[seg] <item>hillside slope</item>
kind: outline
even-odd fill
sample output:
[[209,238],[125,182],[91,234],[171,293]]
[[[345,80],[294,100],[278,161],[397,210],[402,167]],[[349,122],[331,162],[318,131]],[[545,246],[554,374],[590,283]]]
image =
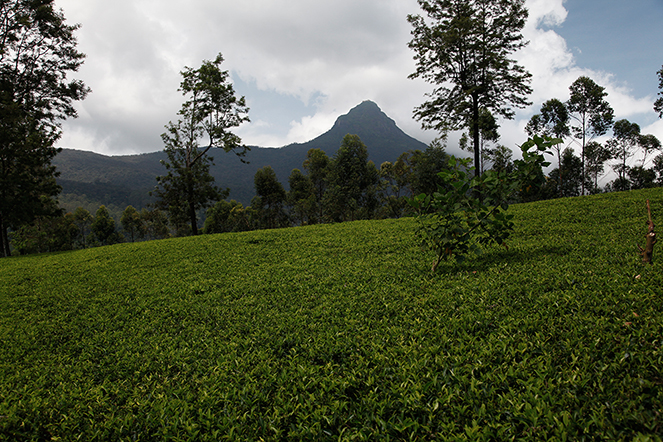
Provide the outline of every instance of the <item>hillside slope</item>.
[[636,250],[646,231],[645,199],[650,199],[656,225],[663,219],[663,188],[511,206],[517,229],[507,248],[493,248],[461,265],[443,264],[436,276],[429,275],[430,259],[416,247],[414,219],[357,222],[174,239],[0,260],[0,440],[473,440],[656,440],[663,431],[663,278],[661,252],[656,248],[654,265],[644,267]]
[[[281,148],[271,148],[251,147],[245,158],[250,164],[243,164],[235,155],[211,151],[215,164],[211,170],[217,184],[231,189],[230,197],[247,205],[255,194],[253,180],[256,170],[270,164],[282,184],[287,188],[289,175],[294,168],[303,169],[302,165],[309,149],[320,148],[332,157],[338,149],[344,136],[349,133],[358,135],[368,148],[369,159],[378,165],[385,161],[395,161],[400,154],[409,150],[424,150],[426,145],[409,136],[400,130],[392,119],[382,112],[376,104],[370,101],[365,101],[340,117],[329,131],[306,143],[289,145]],[[129,204],[141,209],[150,199],[148,194],[156,184],[155,177],[165,173],[165,168],[159,163],[166,158],[164,152],[110,157],[93,153],[69,149],[65,149],[53,161],[61,173],[58,181],[63,187],[61,201],[68,210],[73,210],[82,200],[89,199],[88,210],[95,210],[100,204],[113,205],[121,210]]]

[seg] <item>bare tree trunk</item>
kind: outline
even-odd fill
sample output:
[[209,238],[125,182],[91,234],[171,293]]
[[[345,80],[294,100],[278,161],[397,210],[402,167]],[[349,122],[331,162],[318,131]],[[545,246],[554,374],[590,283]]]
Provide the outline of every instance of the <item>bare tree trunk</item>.
[[648,222],[647,221],[648,228],[648,232],[645,236],[646,240],[645,248],[638,246],[640,250],[640,254],[642,258],[643,263],[653,264],[653,248],[656,243],[656,235],[654,231],[654,224],[652,218],[649,200],[647,200]]
[[195,208],[194,198],[193,191],[193,183],[190,182],[188,185],[188,199],[187,197],[189,215],[191,224],[192,232],[193,236],[198,235],[197,220]]
[[4,224],[4,219],[1,212],[0,214],[0,257],[7,257],[11,256],[10,247],[8,237],[8,227]]

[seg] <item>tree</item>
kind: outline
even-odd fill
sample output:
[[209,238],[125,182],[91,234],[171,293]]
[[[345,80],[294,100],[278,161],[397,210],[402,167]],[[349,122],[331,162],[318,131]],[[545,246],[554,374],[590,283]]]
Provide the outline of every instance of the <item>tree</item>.
[[659,154],[658,156],[654,158],[653,163],[653,169],[656,173],[658,177],[658,184],[659,186],[663,186],[663,154]]
[[[165,148],[168,161],[161,161],[168,171],[167,175],[157,177],[157,187],[150,193],[158,198],[153,206],[167,213],[170,223],[179,237],[197,233],[198,211],[205,209],[217,201],[225,198],[229,193],[228,189],[223,190],[214,184],[214,179],[210,173],[210,168],[213,163],[213,158],[208,156],[200,157],[196,163],[190,164],[187,168],[187,152],[183,149],[175,148],[171,144]],[[191,209],[195,215],[191,218]],[[192,149],[192,153],[197,151]]]
[[[481,108],[479,118],[480,150],[480,162],[477,166],[479,170],[479,174],[482,174],[484,170],[484,165],[488,149],[487,142],[497,143],[499,141],[500,135],[498,131],[499,127],[493,115],[486,109],[482,109]],[[462,150],[473,152],[473,146],[469,146],[469,139],[466,133],[463,133],[459,143]]]
[[475,174],[479,175],[480,155],[480,111],[484,109],[497,116],[513,120],[514,114],[513,107],[522,108],[529,104],[526,98],[531,92],[529,85],[532,75],[510,58],[511,54],[527,45],[521,33],[529,14],[522,0],[417,0],[420,6],[428,17],[428,21],[420,15],[409,15],[408,20],[413,27],[411,40],[408,45],[414,51],[417,69],[409,78],[421,78],[436,86],[426,102],[415,109],[415,117],[421,121],[424,128],[445,132],[469,127],[473,141]]
[[133,206],[130,205],[125,208],[120,221],[123,228],[130,236],[132,244],[136,237],[143,237],[145,233],[145,226],[140,214]]
[[163,239],[170,236],[170,232],[168,226],[168,218],[164,212],[157,208],[153,209],[154,210],[142,209],[140,215],[144,224],[146,236],[152,239]]
[[205,234],[211,234],[247,230],[248,226],[243,215],[243,208],[242,204],[234,200],[229,201],[221,200],[207,210],[206,217],[203,230]]
[[[436,257],[431,270],[435,272],[441,261],[453,258],[461,262],[470,252],[479,253],[482,246],[489,244],[505,245],[514,227],[512,220],[513,216],[506,213],[512,195],[525,186],[535,181],[540,170],[550,164],[545,161],[544,155],[551,146],[562,140],[536,136],[521,145],[523,159],[517,161],[513,172],[508,174],[490,170],[478,177],[470,177],[470,159],[458,160],[452,156],[449,160],[449,169],[439,173],[442,184],[432,195],[420,194],[408,201],[418,213],[417,219],[419,223],[417,234],[421,240],[422,247],[434,252]],[[482,188],[482,198],[475,197],[475,188]]]
[[254,182],[257,199],[252,204],[253,208],[259,210],[262,215],[262,227],[267,228],[277,228],[284,227],[287,223],[287,216],[284,210],[287,194],[271,166],[266,166],[256,171],[254,178]]
[[485,151],[486,158],[491,164],[491,170],[501,173],[512,173],[514,166],[512,159],[512,151],[508,147],[501,145],[493,149],[489,149]]
[[18,230],[11,232],[12,240],[12,244],[15,250],[22,255],[34,253],[40,253],[70,250],[74,249],[74,240],[78,233],[78,228],[75,223],[73,214],[69,213],[63,216],[39,216],[30,224],[23,224]]
[[368,149],[357,135],[347,134],[343,139],[341,145],[331,161],[328,178],[329,188],[326,193],[326,207],[330,210],[326,213],[335,221],[353,220],[359,218],[361,209],[368,214],[375,209],[377,199],[374,188],[379,182],[379,174],[374,164],[368,161]]
[[93,218],[89,211],[81,207],[77,207],[73,214],[74,220],[79,230],[77,236],[83,248],[86,248],[86,243],[87,229],[90,224],[93,220]]
[[301,224],[314,223],[316,216],[316,203],[315,188],[310,178],[302,173],[299,169],[293,169],[289,177],[289,190],[287,193],[287,200],[289,205],[292,209],[294,219]]
[[570,87],[570,98],[566,105],[571,117],[576,123],[572,127],[572,135],[580,142],[581,148],[582,180],[582,194],[585,195],[585,151],[587,143],[591,141],[594,137],[605,135],[613,124],[614,112],[610,105],[604,98],[608,95],[604,88],[598,85],[588,77],[581,75]]
[[[528,123],[525,129],[526,133],[531,137],[538,135],[548,136],[563,139],[571,135],[569,125],[570,117],[566,105],[558,99],[550,99],[541,106],[540,113],[533,116]],[[562,154],[563,143],[552,146],[556,154],[558,161],[559,174],[558,179],[562,180],[563,175]],[[560,192],[564,186],[561,180],[558,184]]]
[[[550,179],[549,183],[555,183],[555,187],[550,187],[547,193],[552,196],[553,195],[561,197],[570,197],[579,196],[582,190],[582,172],[581,161],[579,157],[575,155],[573,149],[568,147],[563,150],[561,163],[559,167],[550,171],[549,177]],[[559,175],[562,175],[561,180]]]
[[91,225],[91,230],[92,234],[98,243],[102,245],[109,245],[121,242],[121,236],[116,231],[116,225],[107,208],[103,205],[101,205],[95,215],[94,220]]
[[303,164],[303,168],[307,171],[307,175],[314,187],[315,196],[317,208],[317,217],[320,222],[324,219],[323,197],[327,188],[330,160],[326,153],[320,149],[311,149],[307,152],[307,156]]
[[642,166],[636,166],[629,169],[628,172],[630,188],[631,190],[655,187],[656,173],[654,169],[646,169]]
[[659,97],[654,104],[654,110],[659,114],[659,118],[663,118],[663,66],[657,73],[659,80],[659,84],[658,88],[661,90],[658,93]]
[[56,196],[61,189],[55,182],[56,171],[51,162],[59,150],[53,146],[61,134],[61,123],[65,118],[76,117],[74,102],[85,98],[89,90],[82,82],[69,78],[83,63],[84,55],[77,51],[74,33],[78,26],[66,25],[64,14],[54,9],[53,0],[30,1],[26,0],[9,0],[0,2],[0,113],[0,257],[10,256],[8,228],[18,229],[22,224],[30,223],[38,216],[47,216],[48,200]]
[[[157,178],[159,187],[155,193],[160,200],[159,206],[165,210],[180,223],[182,215],[187,216],[192,235],[198,235],[197,212],[210,206],[215,202],[227,196],[213,185],[213,179],[209,173],[209,166],[213,160],[206,156],[210,149],[217,148],[236,153],[240,158],[244,156],[249,147],[241,145],[241,139],[228,130],[250,120],[247,115],[248,111],[244,97],[237,98],[232,85],[228,80],[229,73],[220,69],[223,58],[220,53],[214,61],[204,61],[198,70],[187,67],[181,73],[183,78],[179,90],[188,98],[179,112],[180,118],[177,123],[169,122],[162,137],[169,160],[163,163],[169,171],[168,175]],[[200,146],[203,140],[207,146]]]
[[410,173],[409,178],[410,194],[414,196],[422,193],[431,194],[437,190],[442,181],[439,176],[440,171],[448,169],[448,163],[449,157],[444,149],[443,140],[437,139],[432,141],[425,151],[414,150],[407,159],[410,166]]
[[643,149],[644,153],[642,161],[642,167],[645,167],[646,160],[649,154],[660,150],[662,146],[660,141],[655,135],[651,134],[647,134],[645,135],[641,135],[638,141],[639,146]]
[[585,145],[585,158],[586,162],[585,167],[585,171],[588,179],[591,180],[592,186],[591,193],[595,193],[599,191],[598,186],[598,177],[603,173],[605,162],[613,158],[612,153],[609,148],[595,141],[591,141]]
[[[627,164],[628,159],[634,155],[635,148],[638,147],[640,139],[640,126],[636,123],[632,123],[625,119],[622,119],[614,123],[613,134],[613,138],[607,141],[607,146],[615,159],[619,160],[619,163],[613,165],[613,169],[618,175],[620,182],[625,182],[629,168]],[[628,189],[619,189],[623,191]]]
[[408,187],[411,170],[408,160],[410,153],[404,152],[397,158],[396,162],[392,163],[387,161],[382,164],[380,168],[380,176],[386,186],[384,190],[386,194],[385,198],[389,217],[400,217],[405,209],[406,203],[404,196],[405,191]]

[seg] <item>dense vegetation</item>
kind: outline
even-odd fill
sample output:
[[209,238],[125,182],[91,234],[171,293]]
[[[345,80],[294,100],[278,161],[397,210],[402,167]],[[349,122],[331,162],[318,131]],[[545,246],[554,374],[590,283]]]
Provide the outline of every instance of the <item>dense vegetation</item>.
[[647,198],[657,223],[663,213],[662,188],[513,205],[515,228],[507,249],[497,247],[466,263],[443,262],[436,276],[430,276],[429,261],[415,245],[413,219],[365,221],[181,238],[0,260],[0,440],[659,440],[663,429],[663,363],[661,344],[663,333],[663,279],[656,252],[653,265],[642,265],[635,245],[644,242]]

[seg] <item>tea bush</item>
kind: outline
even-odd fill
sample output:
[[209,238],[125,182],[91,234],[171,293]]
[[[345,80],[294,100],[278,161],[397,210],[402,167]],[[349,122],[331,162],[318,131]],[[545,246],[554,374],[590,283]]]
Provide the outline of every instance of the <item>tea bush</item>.
[[655,223],[663,217],[663,188],[510,206],[515,228],[508,249],[493,247],[471,262],[442,262],[435,277],[430,274],[413,239],[416,228],[414,219],[357,222],[174,239],[0,260],[0,440],[509,440],[659,440],[663,430],[663,310],[663,278],[655,249],[653,266],[642,265],[636,249],[646,233],[645,199],[650,199]]

